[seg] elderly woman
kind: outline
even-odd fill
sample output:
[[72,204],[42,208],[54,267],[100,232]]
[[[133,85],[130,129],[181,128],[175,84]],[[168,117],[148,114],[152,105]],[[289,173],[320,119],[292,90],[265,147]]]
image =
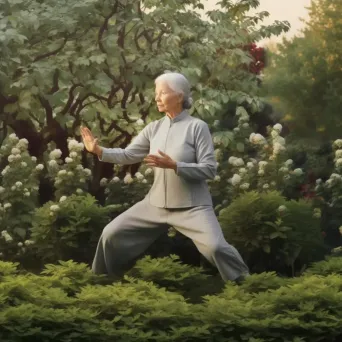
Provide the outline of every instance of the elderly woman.
[[248,269],[237,250],[226,242],[212,206],[212,201],[206,180],[215,178],[217,165],[214,156],[214,149],[208,125],[203,121],[189,115],[187,109],[191,108],[190,86],[188,81],[181,73],[166,73],[155,79],[155,98],[159,111],[167,114],[160,119],[150,123],[144,128],[127,148],[105,148],[98,145],[97,141],[86,127],[82,127],[81,131],[86,150],[96,154],[100,161],[121,164],[132,164],[145,161],[148,166],[154,167],[154,183],[145,198],[117,217],[104,228],[98,244],[92,267],[94,273],[121,276],[131,263],[140,255],[162,234],[171,226],[175,227],[179,232],[192,239],[198,249],[208,261],[217,267],[224,281],[230,280],[240,282],[248,273]]

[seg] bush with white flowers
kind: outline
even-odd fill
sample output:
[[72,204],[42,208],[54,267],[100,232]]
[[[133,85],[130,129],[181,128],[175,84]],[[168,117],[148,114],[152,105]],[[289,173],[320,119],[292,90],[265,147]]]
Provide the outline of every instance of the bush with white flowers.
[[[303,182],[305,176],[304,171],[298,168],[294,169],[292,159],[287,159],[286,148],[286,140],[280,135],[282,131],[282,125],[278,123],[268,129],[269,135],[265,137],[258,133],[248,133],[248,130],[242,131],[242,127],[234,131],[236,148],[232,147],[225,150],[220,146],[215,150],[216,157],[219,161],[218,173],[221,181],[214,180],[208,182],[213,193],[218,196],[225,199],[231,199],[235,198],[240,194],[252,190],[256,190],[260,192],[275,190],[282,192],[289,188],[294,188]],[[244,122],[246,119],[241,110],[239,122]],[[226,161],[223,159],[229,153],[234,154],[229,156]],[[253,150],[254,158],[249,157]]]
[[10,134],[0,149],[0,162],[5,165],[0,176],[0,225],[2,232],[0,239],[0,252],[3,258],[19,258],[25,251],[25,242],[29,236],[29,230],[31,224],[33,213],[38,203],[38,199],[39,179],[41,172],[45,167],[41,164],[37,164],[37,157],[31,157],[28,151],[28,141],[25,139],[20,139],[14,134]]
[[68,142],[69,155],[63,161],[62,157],[62,153],[60,149],[54,149],[48,154],[47,169],[49,178],[54,182],[55,192],[55,196],[57,200],[63,196],[69,196],[76,193],[80,195],[84,192],[88,191],[88,180],[91,178],[92,174],[91,170],[82,166],[82,151],[85,149],[83,144],[73,139],[69,139]]

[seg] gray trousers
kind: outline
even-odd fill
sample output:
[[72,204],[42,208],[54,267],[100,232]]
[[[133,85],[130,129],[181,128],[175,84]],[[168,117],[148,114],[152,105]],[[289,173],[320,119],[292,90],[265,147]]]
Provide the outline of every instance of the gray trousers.
[[200,206],[183,209],[168,209],[151,206],[147,197],[117,217],[105,227],[99,240],[92,267],[93,272],[97,274],[121,275],[127,270],[127,266],[147,249],[160,235],[165,233],[171,225],[179,232],[192,239],[201,254],[219,270],[220,274],[224,281],[236,279],[242,275],[248,274],[249,270],[237,250],[226,242],[212,206]]

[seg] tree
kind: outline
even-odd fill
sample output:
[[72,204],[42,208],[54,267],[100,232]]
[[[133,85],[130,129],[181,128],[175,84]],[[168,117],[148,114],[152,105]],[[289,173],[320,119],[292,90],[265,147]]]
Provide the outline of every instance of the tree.
[[271,66],[266,71],[265,84],[268,95],[273,97],[274,103],[285,112],[284,120],[288,122],[294,132],[303,137],[319,138],[325,141],[339,137],[342,126],[341,118],[342,94],[342,49],[341,45],[342,35],[341,15],[342,3],[338,0],[313,0],[309,9],[309,18],[303,32],[303,36],[284,41],[279,47],[278,53],[273,54]]
[[[288,29],[288,23],[276,22],[273,26],[256,28],[256,26],[268,13],[262,12],[252,17],[247,15],[250,8],[259,6],[259,2],[255,0],[231,1],[220,1],[221,9],[208,12],[209,21],[203,21],[197,11],[204,8],[199,0],[166,0],[162,2],[154,0],[77,0],[70,2],[63,0],[32,1],[28,0],[6,0],[0,4],[1,19],[0,44],[0,111],[2,140],[10,132],[15,132],[19,138],[26,138],[29,142],[29,153],[42,161],[48,145],[53,144],[62,151],[62,157],[68,157],[67,136],[79,138],[78,129],[81,123],[89,126],[105,145],[125,147],[144,124],[155,118],[158,114],[152,105],[154,96],[153,79],[167,69],[176,70],[186,74],[194,85],[194,114],[213,122],[216,112],[231,101],[244,105],[253,113],[259,110],[260,102],[255,96],[257,90],[257,76],[239,66],[252,63],[252,56],[243,47],[265,37]],[[93,172],[93,190],[97,189],[100,178],[113,176],[113,166],[101,163],[84,155],[84,164],[94,163]],[[224,49],[225,53],[221,55],[216,54],[217,47]]]

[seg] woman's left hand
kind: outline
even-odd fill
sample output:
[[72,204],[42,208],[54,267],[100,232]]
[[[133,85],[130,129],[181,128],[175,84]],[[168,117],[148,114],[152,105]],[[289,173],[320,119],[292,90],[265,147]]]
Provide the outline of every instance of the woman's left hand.
[[144,160],[145,163],[149,166],[176,170],[177,166],[176,162],[168,155],[163,152],[159,150],[158,149],[159,156],[151,154],[147,155]]

